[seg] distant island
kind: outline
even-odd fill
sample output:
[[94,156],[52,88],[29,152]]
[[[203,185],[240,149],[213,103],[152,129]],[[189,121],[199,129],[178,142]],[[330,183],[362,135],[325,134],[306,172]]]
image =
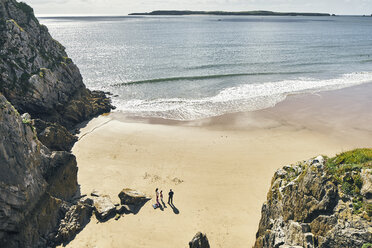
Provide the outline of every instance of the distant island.
[[255,15],[258,16],[330,16],[330,14],[328,13],[311,13],[289,12],[280,12],[264,11],[258,10],[260,11],[241,11],[237,12],[217,11],[193,11],[185,10],[181,11],[177,10],[155,10],[157,11],[138,13],[131,13],[128,15],[220,15],[218,16],[225,15],[251,16]]

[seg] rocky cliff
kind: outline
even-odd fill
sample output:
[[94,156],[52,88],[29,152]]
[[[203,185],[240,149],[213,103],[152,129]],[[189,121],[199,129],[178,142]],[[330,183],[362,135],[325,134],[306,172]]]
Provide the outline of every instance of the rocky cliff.
[[46,26],[40,25],[33,13],[32,8],[25,4],[12,0],[0,0],[0,7],[0,91],[20,113],[29,113],[34,118],[38,118],[50,122],[56,122],[70,129],[75,125],[93,116],[109,111],[112,107],[109,100],[103,92],[93,91],[88,90],[83,83],[82,77],[77,67],[67,55],[63,46],[51,37]]
[[262,209],[262,216],[260,222],[255,245],[256,248],[268,247],[328,247],[357,247],[368,246],[372,239],[372,227],[371,223],[372,211],[372,149],[358,149],[353,151],[343,153],[333,158],[319,157],[293,165],[283,167],[276,172],[272,180],[271,188],[267,196],[267,200]]
[[77,167],[75,157],[70,153],[63,151],[51,151],[38,140],[36,131],[27,115],[21,116],[15,108],[0,93],[0,201],[0,247],[44,247],[55,244],[60,221],[68,210],[74,205],[71,200],[78,190],[77,177]]
[[14,0],[0,0],[0,172],[0,247],[52,247],[60,243],[67,242],[85,226],[92,213],[92,206],[80,200],[77,178],[77,166],[75,156],[69,152],[77,139],[69,130],[79,123],[99,114],[110,111],[112,107],[109,100],[103,92],[88,90],[83,83],[79,70],[67,55],[63,46],[53,39],[45,26],[39,24],[33,13],[32,8],[23,3],[19,3]]

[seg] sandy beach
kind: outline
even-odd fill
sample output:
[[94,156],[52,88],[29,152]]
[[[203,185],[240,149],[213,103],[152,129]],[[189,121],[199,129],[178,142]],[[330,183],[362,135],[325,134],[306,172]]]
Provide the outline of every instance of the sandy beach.
[[136,189],[154,198],[156,188],[163,190],[166,202],[169,189],[174,189],[174,210],[168,205],[162,210],[152,208],[153,198],[135,215],[124,215],[118,220],[112,219],[101,224],[94,217],[86,227],[67,247],[160,247],[164,248],[187,247],[190,240],[199,231],[207,234],[211,247],[249,247],[253,245],[260,217],[261,206],[265,200],[273,173],[282,166],[322,154],[331,156],[342,151],[358,147],[372,147],[372,114],[370,110],[372,85],[366,84],[350,88],[311,95],[295,95],[269,109],[248,113],[231,114],[194,122],[177,122],[152,119],[148,120],[132,119],[116,113],[94,119],[81,129],[78,140],[73,149],[79,168],[78,177],[82,194],[89,194],[94,189],[109,195],[114,202],[120,201],[117,196],[121,189],[126,187]]

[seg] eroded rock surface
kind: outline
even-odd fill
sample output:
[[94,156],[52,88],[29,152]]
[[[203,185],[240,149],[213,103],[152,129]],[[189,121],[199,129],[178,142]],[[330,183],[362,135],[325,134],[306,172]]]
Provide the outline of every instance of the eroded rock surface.
[[126,188],[125,188],[118,195],[120,199],[122,205],[139,205],[143,204],[149,200],[149,198],[144,194],[138,191],[132,189]]
[[0,200],[0,247],[43,247],[55,243],[54,234],[61,218],[61,211],[67,200],[71,199],[78,189],[77,180],[77,169],[75,157],[71,154],[66,152],[52,152],[39,141],[35,130],[27,118],[21,117],[16,109],[0,93]]
[[101,221],[105,221],[115,216],[116,212],[116,206],[112,203],[111,198],[107,195],[101,195],[97,197],[94,197],[93,199],[94,203],[94,207],[97,219]]
[[59,243],[64,243],[72,240],[76,235],[78,233],[85,227],[87,223],[89,223],[93,208],[92,206],[83,202],[79,202],[75,205],[72,205],[68,210],[65,215],[64,219],[61,220],[58,231],[57,230],[56,241]]
[[354,160],[350,165],[345,158],[368,155],[372,161],[372,149],[360,149],[342,154],[335,158],[327,159],[320,157],[294,165],[284,167],[276,172],[272,180],[272,184],[265,203],[262,208],[262,213],[258,231],[256,235],[257,239],[254,247],[324,247],[361,247],[372,240],[371,227],[371,206],[367,201],[365,190],[360,195],[361,189],[369,187],[371,178],[366,175],[366,168],[371,168],[371,162],[364,160],[359,162]]
[[109,100],[103,92],[93,91],[88,90],[83,83],[82,77],[77,67],[67,55],[63,46],[51,37],[46,26],[40,25],[33,13],[32,8],[25,4],[12,0],[0,0],[0,7],[0,86],[0,91],[21,114],[27,112],[34,118],[38,118],[52,123],[56,122],[70,129],[79,123],[97,115],[110,111],[112,107]]
[[57,123],[52,123],[44,121],[40,119],[35,119],[31,121],[36,130],[38,138],[45,146],[52,150],[61,151],[71,151],[74,143],[79,139],[71,133],[64,127]]
[[53,247],[60,242],[65,242],[83,227],[89,215],[89,207],[74,200],[79,194],[77,179],[77,168],[75,156],[69,152],[76,139],[68,130],[73,128],[77,124],[99,114],[110,111],[112,107],[109,100],[103,92],[88,90],[83,83],[79,70],[65,52],[65,48],[50,36],[46,27],[40,24],[35,16],[31,7],[24,3],[20,3],[14,0],[0,0],[0,247]]

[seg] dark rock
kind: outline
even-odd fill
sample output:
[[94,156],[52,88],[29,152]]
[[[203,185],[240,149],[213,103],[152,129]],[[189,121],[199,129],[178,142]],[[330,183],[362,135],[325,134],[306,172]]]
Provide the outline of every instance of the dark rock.
[[194,237],[189,243],[189,247],[192,248],[210,248],[209,242],[207,237],[206,235],[199,232]]
[[58,226],[60,219],[64,218],[67,200],[73,196],[77,190],[77,170],[75,157],[71,154],[66,152],[52,152],[39,141],[32,125],[27,116],[21,117],[15,108],[0,93],[0,133],[5,135],[0,135],[0,237],[0,247],[43,247],[54,244],[54,233]]
[[0,91],[20,113],[30,113],[33,118],[38,118],[52,123],[56,122],[70,129],[77,124],[92,117],[109,111],[113,108],[109,100],[103,92],[88,90],[83,83],[82,77],[77,67],[67,55],[63,46],[51,37],[46,27],[39,24],[33,13],[33,9],[23,3],[19,3],[14,0],[1,0],[0,5],[0,70],[1,74]]
[[[82,122],[112,109],[109,98],[102,92],[88,90],[83,83],[79,70],[65,52],[65,48],[50,36],[47,28],[39,23],[31,7],[24,3],[20,3],[14,0],[0,0],[0,172],[0,247],[14,248],[23,247],[54,247],[58,242],[68,240],[83,227],[89,217],[89,201],[73,204],[79,195],[77,180],[77,169],[75,156],[68,152],[77,139],[67,131]],[[31,117],[38,119],[31,121]]]
[[9,233],[19,232],[21,228],[20,224],[24,219],[33,209],[44,194],[47,187],[47,183],[39,168],[41,164],[48,163],[48,157],[44,157],[41,151],[45,150],[35,137],[36,135],[33,131],[32,126],[27,123],[23,123],[23,121],[19,114],[11,104],[0,94],[0,183],[0,233],[4,234]]
[[52,123],[44,121],[40,119],[35,119],[31,122],[36,129],[38,138],[43,144],[51,150],[58,151],[71,151],[74,144],[78,139],[77,137],[73,135],[64,127],[57,123]]
[[131,189],[125,188],[118,195],[120,199],[122,205],[139,205],[143,204],[149,200],[148,196],[147,198],[143,193]]
[[99,197],[101,195],[97,190],[93,190],[91,193],[91,196],[95,197]]
[[116,207],[116,212],[119,214],[127,214],[132,213],[131,209],[126,205],[121,205]]

